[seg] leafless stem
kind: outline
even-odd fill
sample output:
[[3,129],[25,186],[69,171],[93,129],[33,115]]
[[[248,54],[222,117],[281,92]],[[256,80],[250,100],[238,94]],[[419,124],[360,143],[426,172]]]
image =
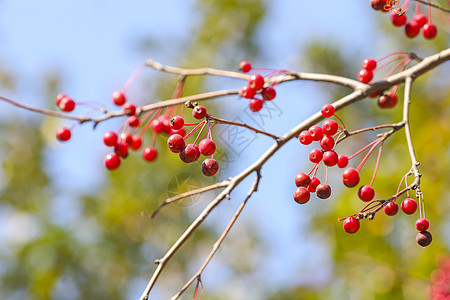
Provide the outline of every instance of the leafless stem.
[[419,0],[415,0],[413,1],[419,2],[423,4],[425,4],[442,11],[448,13],[450,13],[450,9],[447,9],[437,4],[431,3],[431,1],[427,0],[429,1]]
[[350,132],[349,132],[345,130],[344,132],[344,136],[337,140],[336,143],[337,144],[341,142],[347,138],[354,135],[370,131],[374,131],[380,129],[387,128],[391,128],[395,131],[399,130],[400,129],[405,125],[404,121],[401,122],[393,124],[386,124],[374,126],[357,130]]

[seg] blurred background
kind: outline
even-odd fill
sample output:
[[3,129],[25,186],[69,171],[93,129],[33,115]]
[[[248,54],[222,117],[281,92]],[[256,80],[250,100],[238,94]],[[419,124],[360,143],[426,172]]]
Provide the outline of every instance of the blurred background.
[[[438,38],[427,42],[422,36],[407,41],[402,29],[391,26],[388,15],[373,11],[368,1],[326,2],[242,0],[138,1],[44,1],[0,1],[0,95],[31,105],[57,110],[54,103],[57,93],[65,93],[81,102],[99,102],[113,110],[111,94],[122,87],[135,69],[149,58],[170,65],[186,67],[214,67],[237,71],[240,60],[248,60],[256,67],[298,71],[323,72],[355,78],[365,57],[379,58],[394,51],[412,51],[423,57],[449,47],[448,16],[433,10],[433,20],[439,27]],[[109,120],[93,128],[92,124],[79,125],[16,108],[0,101],[0,299],[138,299],[154,270],[154,260],[160,258],[214,196],[214,192],[167,207],[153,220],[147,216],[161,201],[177,192],[210,184],[237,174],[251,164],[273,143],[271,139],[245,131],[239,133],[245,144],[239,143],[227,126],[215,126],[213,133],[220,150],[220,172],[213,178],[204,178],[198,164],[186,165],[166,149],[166,136],[159,136],[156,144],[160,155],[155,163],[144,163],[139,153],[132,153],[117,171],[109,172],[103,166],[103,156],[110,151],[102,143],[103,132],[118,129],[124,120]],[[334,191],[329,199],[321,200],[315,197],[306,205],[297,205],[292,198],[295,174],[312,169],[306,157],[311,148],[292,140],[263,167],[261,184],[202,277],[205,299],[428,299],[441,264],[449,259],[450,239],[449,147],[450,139],[450,106],[449,67],[448,63],[420,77],[414,84],[411,109],[412,135],[422,174],[422,184],[433,243],[423,249],[415,243],[417,215],[388,217],[381,213],[372,221],[363,221],[360,231],[353,235],[346,234],[337,219],[358,212],[365,205],[358,199],[356,189],[341,189],[339,170],[331,169],[328,177]],[[250,113],[247,100],[233,96],[206,102],[208,110],[218,117],[235,120],[281,135],[310,115],[349,92],[345,89],[312,82],[292,82],[277,86],[277,98],[258,113]],[[166,299],[173,295],[197,270],[250,188],[253,178],[249,177],[211,215],[168,265],[151,294],[151,299]],[[377,198],[385,199],[394,194],[401,179],[410,167],[404,132],[400,131],[386,142],[374,186]],[[128,98],[139,105],[171,97],[178,77],[144,68],[127,94]],[[390,110],[379,110],[375,99],[366,99],[338,113],[350,130],[377,124],[401,121],[401,104]],[[184,95],[229,88],[240,88],[245,82],[215,77],[197,77],[187,81]],[[339,146],[339,152],[350,154],[375,138],[375,133],[355,137]],[[63,144],[56,142],[55,133],[59,126],[74,126],[71,141]],[[362,171],[362,183],[370,182],[376,157],[371,157]],[[89,108],[76,108],[74,115],[89,113]],[[182,298],[189,299],[194,291],[192,286]],[[147,136],[143,143],[150,143],[151,137]]]

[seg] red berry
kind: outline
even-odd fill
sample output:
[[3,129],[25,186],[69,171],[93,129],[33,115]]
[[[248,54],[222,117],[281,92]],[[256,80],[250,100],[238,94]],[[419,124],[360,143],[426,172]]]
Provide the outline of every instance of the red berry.
[[167,144],[168,146],[170,151],[174,153],[178,153],[185,147],[185,143],[184,139],[181,135],[177,134],[172,134],[168,139]]
[[408,198],[407,198],[403,200],[401,204],[401,208],[404,213],[409,215],[414,214],[417,208],[417,203],[414,199]]
[[193,144],[189,144],[180,150],[179,155],[180,159],[184,162],[186,163],[190,163],[197,160],[199,157],[200,153],[197,146]]
[[419,218],[416,222],[415,225],[417,230],[420,231],[426,231],[429,227],[429,221],[427,219],[423,218]]
[[330,197],[331,193],[331,187],[327,184],[322,183],[318,185],[316,189],[316,195],[321,199],[326,199]]
[[323,154],[321,150],[316,148],[314,149],[312,149],[309,154],[309,160],[314,163],[318,163],[322,160],[323,156]]
[[123,92],[119,91],[114,91],[112,95],[112,99],[113,103],[119,106],[123,105],[126,101],[126,98]]
[[373,9],[378,10],[379,10],[383,11],[386,4],[386,1],[384,0],[371,0],[370,3]]
[[360,224],[359,220],[352,216],[346,218],[343,223],[344,230],[348,233],[355,233],[359,230],[360,226]]
[[334,120],[330,119],[323,121],[322,128],[323,134],[330,136],[334,135],[337,131],[339,126],[338,127],[338,123]]
[[423,26],[422,31],[422,32],[425,38],[428,39],[432,39],[436,37],[437,33],[437,28],[434,24],[430,23],[427,23]]
[[421,26],[415,21],[409,21],[405,26],[405,33],[409,38],[413,38],[417,36],[419,34]]
[[240,91],[240,95],[244,98],[248,99],[252,99],[256,94],[256,93],[255,89],[251,88],[249,85],[245,85],[247,86],[242,87]]
[[151,123],[151,127],[156,134],[160,133],[164,131],[164,126],[163,122],[162,122],[158,119],[154,119]]
[[350,188],[356,186],[359,182],[359,174],[357,170],[353,168],[349,167],[344,170],[342,174],[342,179],[345,186]]
[[[377,103],[380,108],[390,108],[394,107],[396,103],[394,99],[392,98],[390,94],[386,93],[387,94],[382,95],[378,98]],[[397,99],[397,97],[394,98]]]
[[376,60],[375,60],[372,58],[367,58],[363,60],[362,64],[362,68],[367,70],[372,71],[376,68],[377,64]]
[[131,145],[132,141],[132,136],[131,134],[127,132],[124,132],[120,134],[120,136],[119,140],[122,142],[126,143],[127,145]]
[[169,134],[170,134],[171,130],[171,127],[169,117],[166,115],[162,115],[157,118],[157,120],[163,125],[162,128],[163,128],[162,132]]
[[60,102],[63,98],[67,97],[67,95],[62,93],[61,93],[57,95],[56,98],[56,104],[58,107]]
[[347,156],[342,154],[338,156],[338,160],[337,164],[339,168],[344,168],[348,165],[348,161],[349,161]]
[[136,151],[137,150],[142,146],[142,140],[141,136],[137,135],[133,135],[132,138],[132,143],[129,145],[131,149]]
[[129,102],[123,104],[123,110],[126,115],[130,116],[134,116],[136,113],[136,108],[134,104]]
[[125,158],[128,156],[128,145],[127,143],[123,141],[118,141],[114,148],[115,153],[119,155],[120,157]]
[[423,27],[427,22],[427,18],[425,14],[419,13],[415,15],[414,15],[412,19],[412,21],[418,22],[416,23],[421,27]]
[[358,74],[358,80],[363,83],[369,83],[373,78],[373,72],[369,70],[365,69],[361,69]]
[[139,125],[139,118],[136,116],[130,116],[127,120],[128,125],[131,127],[138,127]]
[[219,166],[216,160],[211,158],[208,158],[204,160],[201,167],[202,173],[206,176],[212,176],[216,174],[219,168]]
[[334,141],[333,137],[327,135],[323,137],[320,142],[321,147],[324,151],[328,151],[333,149],[335,145],[335,141]]
[[308,130],[314,142],[315,141],[319,141],[321,140],[323,136],[323,132],[321,127],[317,125],[314,125],[310,127],[309,130]]
[[432,241],[432,236],[430,232],[426,231],[420,231],[416,236],[416,240],[419,245],[423,247],[425,247],[429,245]]
[[309,132],[305,130],[300,133],[299,138],[300,143],[304,145],[308,145],[312,143],[313,140]]
[[264,85],[265,82],[263,76],[257,73],[251,75],[248,81],[248,85],[252,88],[257,91],[262,89]]
[[338,162],[338,156],[336,152],[332,150],[324,152],[323,157],[323,161],[325,165],[330,167],[335,166]]
[[69,112],[73,111],[75,107],[75,103],[73,99],[67,96],[65,97],[63,97],[59,102],[58,107],[59,107],[61,111],[68,112]]
[[206,108],[205,107],[201,105],[196,105],[192,111],[192,114],[194,118],[198,119],[202,119],[206,116],[207,112]]
[[276,96],[276,92],[274,88],[270,86],[263,88],[262,92],[261,90],[261,94],[263,98],[263,99],[268,101],[273,100]]
[[362,201],[367,202],[371,201],[374,197],[375,196],[375,192],[373,188],[371,186],[367,185],[364,185],[360,187],[358,191],[358,196]]
[[171,129],[170,133],[169,133],[170,135],[177,134],[181,135],[183,138],[186,134],[186,132],[185,128],[182,128],[178,130]]
[[66,127],[61,127],[57,130],[56,134],[56,138],[60,141],[62,142],[67,141],[71,138],[71,130]]
[[184,124],[184,119],[180,116],[174,116],[170,121],[170,123],[171,129],[175,130],[179,130],[179,129],[183,128]]
[[215,152],[216,148],[216,146],[214,142],[210,139],[203,139],[199,144],[199,150],[201,154],[205,156],[209,156],[213,154]]
[[116,133],[112,131],[107,131],[103,136],[103,141],[106,146],[112,147],[116,145],[118,138]]
[[397,203],[392,201],[390,202],[383,207],[385,208],[383,208],[386,215],[393,216],[397,214],[399,208]]
[[326,104],[321,108],[321,112],[324,117],[327,118],[328,118],[334,115],[335,111],[335,108],[330,104]]
[[317,186],[321,183],[319,179],[315,177],[314,176],[311,180],[311,181],[307,188],[309,192],[316,192]]
[[298,203],[300,204],[304,204],[308,202],[310,198],[310,193],[307,188],[303,187],[299,187],[294,191],[293,196],[294,200]]
[[394,12],[396,11],[392,11],[391,16],[391,20],[393,25],[399,27],[400,27],[406,24],[407,20],[407,18],[406,14],[399,14]]
[[147,161],[150,162],[154,161],[157,157],[158,153],[156,149],[152,147],[145,147],[142,152],[142,158]]
[[104,165],[107,169],[112,170],[117,169],[120,165],[121,162],[120,159],[119,155],[115,153],[110,153],[106,155],[104,159]]
[[310,184],[311,180],[311,178],[306,174],[302,172],[300,173],[298,173],[295,178],[295,183],[297,187],[303,186],[301,187],[306,187]]
[[264,102],[260,99],[254,98],[255,99],[251,99],[249,103],[249,107],[252,112],[257,112],[261,110],[263,106]]
[[247,61],[241,61],[240,64],[240,70],[244,73],[248,73],[251,69],[251,64]]

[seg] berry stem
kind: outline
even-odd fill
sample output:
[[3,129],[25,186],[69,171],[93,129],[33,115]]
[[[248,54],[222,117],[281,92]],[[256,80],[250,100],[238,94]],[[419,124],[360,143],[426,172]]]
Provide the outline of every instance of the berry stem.
[[404,68],[408,65],[411,60],[409,57],[406,57],[399,62],[389,71],[385,77],[385,79],[391,76],[399,67],[403,65],[403,67],[400,71],[400,72],[404,70]]
[[382,140],[380,139],[378,139],[374,141],[376,141],[376,142],[370,149],[356,169],[359,172],[362,167],[365,163],[368,158],[372,152],[376,147]]
[[135,81],[137,77],[143,69],[144,68],[146,67],[146,64],[144,63],[142,64],[136,68],[126,82],[122,89],[122,92],[125,94],[131,86],[134,81]]
[[184,137],[184,140],[187,140],[200,126],[204,125],[206,121],[204,120],[200,122],[199,122],[197,126],[188,134]]
[[362,152],[371,146],[379,141],[379,139],[377,139],[373,141],[358,151],[352,155],[347,158],[350,160],[361,153]]
[[379,164],[382,151],[383,146],[383,142],[381,142],[379,149],[376,163],[372,178],[371,183],[370,181],[370,186],[371,188],[373,184],[375,179]]

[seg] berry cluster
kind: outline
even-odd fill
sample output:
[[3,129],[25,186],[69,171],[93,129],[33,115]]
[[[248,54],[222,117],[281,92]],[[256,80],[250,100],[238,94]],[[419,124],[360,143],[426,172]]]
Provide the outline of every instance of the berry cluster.
[[[265,79],[260,73],[255,73],[250,76],[246,85],[240,89],[240,94],[243,98],[250,99],[249,106],[250,110],[254,112],[260,111],[263,107],[265,101],[269,101],[273,100],[276,96],[276,91],[274,88],[275,84],[267,85]],[[248,73],[252,68],[250,63],[246,61],[242,61],[240,64],[240,70],[245,73]],[[278,71],[276,71],[268,76],[278,75],[281,73]],[[259,93],[260,98],[256,97]]]
[[[74,110],[76,105],[74,100],[70,97],[65,94],[60,93],[56,97],[56,104],[61,111],[66,112],[70,112]],[[56,134],[56,138],[61,142],[65,142],[71,139],[71,131],[69,128],[65,127],[61,127],[57,130]]]

